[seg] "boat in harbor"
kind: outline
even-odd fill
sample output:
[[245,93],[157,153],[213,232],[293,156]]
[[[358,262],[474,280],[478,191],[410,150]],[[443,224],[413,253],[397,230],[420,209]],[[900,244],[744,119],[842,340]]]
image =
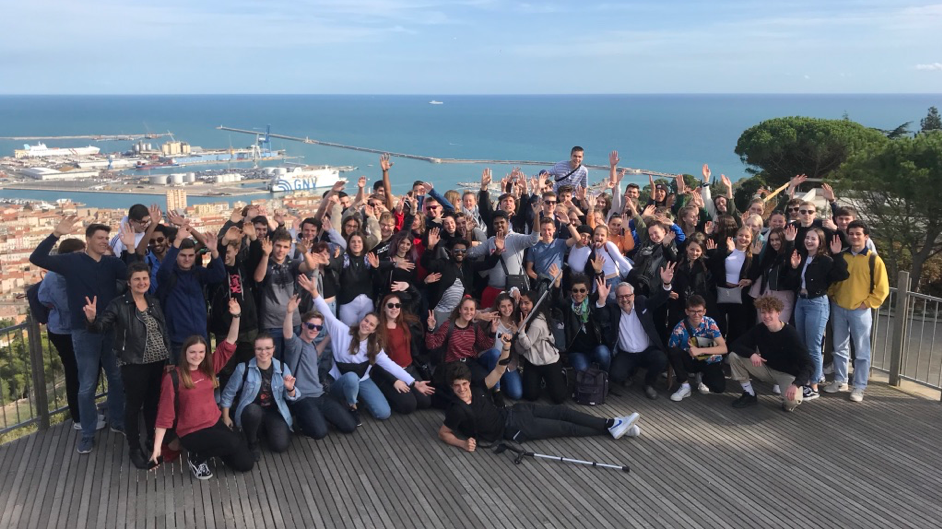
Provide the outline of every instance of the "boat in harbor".
[[309,191],[330,188],[340,179],[340,169],[335,167],[325,165],[320,166],[272,167],[265,168],[264,172],[271,177],[265,188],[274,194],[286,194],[298,191]]
[[443,105],[444,103],[440,101],[434,100],[433,100],[429,102],[429,104],[434,105]]
[[18,149],[13,152],[16,159],[27,158],[54,157],[69,156],[87,156],[100,154],[101,148],[92,146],[73,148],[52,148],[48,147],[43,143],[39,143],[35,145],[24,144],[24,149]]

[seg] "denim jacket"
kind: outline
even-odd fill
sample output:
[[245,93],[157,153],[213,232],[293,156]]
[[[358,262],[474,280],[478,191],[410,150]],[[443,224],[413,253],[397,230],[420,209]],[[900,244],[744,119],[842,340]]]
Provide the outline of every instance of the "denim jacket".
[[[239,394],[239,400],[232,420],[241,428],[241,416],[245,407],[255,401],[261,386],[261,374],[254,357],[246,363],[240,363],[235,369],[222,393],[220,407],[231,408],[236,395]],[[291,374],[288,366],[273,358],[272,361],[273,371],[271,383],[273,396],[279,412],[292,430],[292,417],[287,405],[287,400],[294,401],[300,397],[300,391],[295,387],[295,396],[289,396],[284,386],[284,376]],[[249,370],[245,383],[245,389],[241,388],[246,365]]]

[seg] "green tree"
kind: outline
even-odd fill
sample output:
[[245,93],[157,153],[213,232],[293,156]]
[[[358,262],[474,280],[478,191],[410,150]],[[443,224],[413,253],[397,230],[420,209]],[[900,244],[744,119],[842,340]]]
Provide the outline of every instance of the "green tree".
[[936,130],[942,130],[942,119],[937,108],[934,106],[929,108],[927,116],[920,121],[921,129],[923,133]]
[[879,132],[849,120],[832,120],[803,117],[786,117],[767,120],[746,130],[739,138],[735,150],[743,162],[750,166],[746,171],[754,175],[762,175],[765,183],[774,188],[786,183],[796,174],[805,174],[812,178],[823,178],[839,168],[843,162],[858,151],[875,148],[888,140]]
[[882,134],[889,139],[898,139],[902,137],[908,137],[913,133],[909,130],[909,126],[913,123],[910,121],[900,125],[894,129],[890,130],[875,128],[874,129]]
[[917,291],[926,261],[942,251],[942,131],[933,131],[910,138],[903,138],[882,144],[872,150],[859,152],[843,165],[837,175],[841,178],[837,185],[844,195],[854,202],[863,219],[871,224],[880,243],[879,251],[889,262],[892,272],[909,264],[913,289]]

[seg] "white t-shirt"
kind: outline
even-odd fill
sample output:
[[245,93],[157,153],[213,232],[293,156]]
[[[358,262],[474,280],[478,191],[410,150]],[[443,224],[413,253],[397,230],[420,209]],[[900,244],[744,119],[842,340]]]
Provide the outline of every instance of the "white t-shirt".
[[729,284],[738,284],[740,280],[740,275],[746,259],[746,256],[744,252],[737,249],[734,249],[725,260],[725,264],[726,282]]

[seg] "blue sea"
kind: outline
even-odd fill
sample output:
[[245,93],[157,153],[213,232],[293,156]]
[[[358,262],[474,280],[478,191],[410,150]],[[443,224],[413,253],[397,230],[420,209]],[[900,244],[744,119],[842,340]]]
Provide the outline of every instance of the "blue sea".
[[[123,134],[172,131],[176,139],[206,148],[242,147],[253,143],[253,136],[215,130],[218,125],[263,131],[268,124],[275,133],[426,156],[483,159],[522,159],[555,161],[567,159],[572,145],[583,146],[588,164],[606,165],[609,151],[618,149],[624,166],[664,172],[683,172],[699,175],[701,164],[709,163],[715,176],[724,173],[734,180],[747,176],[746,168],[733,151],[741,132],[767,118],[799,115],[837,119],[846,113],[851,119],[871,127],[890,129],[911,120],[915,129],[930,106],[942,106],[942,94],[909,95],[743,95],[716,95],[414,96],[337,96],[245,95],[191,96],[0,96],[0,136]],[[444,165],[397,158],[392,173],[396,193],[408,188],[414,180],[432,180],[441,191],[457,187],[457,182],[478,181],[484,165]],[[349,179],[364,174],[372,181],[381,177],[377,155],[275,139],[272,144],[305,164],[356,165],[359,171],[345,174]],[[155,197],[96,193],[74,197],[94,207],[125,207],[137,201],[148,203]],[[128,150],[132,142],[95,142],[91,140],[45,140],[50,147],[100,146],[104,152]],[[62,193],[0,190],[0,197],[58,199]],[[24,142],[0,140],[0,154],[9,155]],[[492,166],[496,178],[510,171],[511,166]],[[589,171],[592,181],[605,177],[606,171]],[[216,202],[220,199],[191,197],[190,202]],[[527,165],[523,170],[533,175],[539,168]],[[429,105],[431,99],[442,101],[443,105]],[[168,139],[148,140],[155,145]]]

